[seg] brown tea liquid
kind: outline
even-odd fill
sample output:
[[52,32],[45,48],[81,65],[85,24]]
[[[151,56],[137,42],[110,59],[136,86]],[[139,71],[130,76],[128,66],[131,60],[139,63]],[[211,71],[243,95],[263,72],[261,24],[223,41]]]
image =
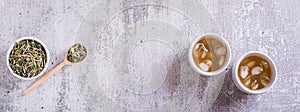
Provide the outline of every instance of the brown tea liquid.
[[271,82],[272,76],[272,72],[270,66],[268,62],[262,58],[258,56],[249,56],[242,60],[242,61],[238,67],[238,75],[240,80],[243,84],[245,86],[250,89],[254,90],[258,90],[263,88],[267,86]]
[[208,37],[205,37],[196,43],[193,49],[193,57],[194,61],[198,67],[199,68],[203,71],[208,72],[216,71],[224,65],[227,53],[226,46],[222,42],[217,39]]

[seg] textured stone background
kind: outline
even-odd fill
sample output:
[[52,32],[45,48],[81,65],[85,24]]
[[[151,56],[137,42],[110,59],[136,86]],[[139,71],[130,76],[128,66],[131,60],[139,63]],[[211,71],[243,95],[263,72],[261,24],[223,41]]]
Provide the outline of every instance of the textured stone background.
[[[300,75],[299,60],[300,50],[298,47],[300,43],[299,37],[300,33],[300,0],[234,0],[195,0],[193,1],[203,5],[214,18],[220,33],[228,41],[232,48],[233,57],[228,71],[224,73],[222,80],[225,82],[220,84],[210,80],[213,78],[199,78],[202,80],[209,80],[207,84],[219,85],[221,90],[216,93],[210,93],[214,91],[207,91],[203,92],[201,87],[211,87],[208,85],[203,85],[199,84],[192,101],[190,102],[183,98],[181,103],[188,105],[179,109],[185,111],[207,111],[202,108],[203,104],[208,106],[209,111],[300,111],[300,80],[299,82]],[[49,49],[51,54],[50,65],[48,69],[52,68],[62,60],[68,47],[76,41],[80,41],[77,35],[80,29],[85,29],[80,26],[85,20],[86,16],[94,6],[104,1],[111,3],[116,2],[113,0],[105,0],[101,1],[93,0],[50,0],[46,1],[38,0],[0,0],[0,87],[0,112],[19,112],[60,111],[80,112],[85,111],[145,111],[147,110],[133,110],[124,105],[120,109],[116,109],[119,101],[114,102],[107,100],[94,98],[87,101],[86,96],[78,87],[78,77],[74,76],[74,68],[81,68],[81,65],[68,66],[57,73],[39,87],[26,96],[21,96],[22,91],[35,81],[25,81],[18,79],[10,74],[6,66],[5,58],[7,50],[12,43],[18,38],[25,36],[33,36],[43,40]],[[277,65],[278,71],[278,80],[274,87],[269,91],[264,94],[256,95],[248,95],[239,91],[232,82],[231,75],[231,66],[241,55],[252,50],[258,50],[266,53],[274,60]],[[104,7],[104,9],[109,9],[114,6],[126,8],[133,1],[125,0],[111,6]],[[216,94],[216,101],[212,95],[212,99],[201,98],[202,95]],[[193,0],[188,0],[181,6],[190,6]],[[173,1],[158,0],[154,3],[161,4]],[[167,108],[178,108],[176,104]],[[209,102],[212,101],[212,105],[206,104],[205,101]],[[99,103],[99,107],[95,108],[93,106]],[[87,95],[93,96],[94,92]],[[165,94],[161,92],[161,97]],[[143,101],[136,100],[138,103]]]

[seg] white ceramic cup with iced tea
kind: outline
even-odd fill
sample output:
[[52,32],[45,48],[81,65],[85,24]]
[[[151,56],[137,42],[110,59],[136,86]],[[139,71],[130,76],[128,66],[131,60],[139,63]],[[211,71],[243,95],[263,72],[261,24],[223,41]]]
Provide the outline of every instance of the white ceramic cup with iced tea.
[[188,55],[189,59],[189,62],[194,71],[198,73],[203,76],[214,76],[219,74],[223,72],[228,66],[230,62],[231,58],[231,50],[229,45],[227,41],[222,37],[216,34],[213,34],[209,33],[200,36],[195,39],[192,43],[189,49]]
[[234,64],[232,72],[232,78],[237,88],[246,93],[251,94],[258,94],[263,93],[270,89],[275,83],[277,78],[277,70],[275,64],[271,58],[265,54],[261,52],[257,51],[251,51],[241,56],[239,60]]

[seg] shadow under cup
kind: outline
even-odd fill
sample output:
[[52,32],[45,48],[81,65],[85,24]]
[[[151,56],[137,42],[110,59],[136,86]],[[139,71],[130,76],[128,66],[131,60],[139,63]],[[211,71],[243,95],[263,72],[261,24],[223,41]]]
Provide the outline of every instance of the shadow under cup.
[[[230,62],[231,58],[231,50],[229,45],[227,41],[222,37],[216,34],[205,34],[201,36],[200,36],[193,41],[189,49],[189,62],[194,71],[198,73],[203,76],[214,76],[219,74],[223,72],[228,66]],[[222,55],[217,55],[219,50],[217,49],[222,48],[221,52],[223,52]],[[207,70],[202,69],[202,64],[205,69]],[[197,52],[195,55],[195,50],[197,50]],[[196,56],[197,58],[194,57]],[[220,62],[221,64],[218,63]]]

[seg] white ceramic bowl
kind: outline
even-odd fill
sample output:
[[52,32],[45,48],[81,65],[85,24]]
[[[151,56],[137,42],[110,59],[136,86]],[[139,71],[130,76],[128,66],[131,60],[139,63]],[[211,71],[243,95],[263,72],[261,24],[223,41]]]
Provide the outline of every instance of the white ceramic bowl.
[[[43,74],[44,74],[45,71],[49,64],[50,57],[49,54],[48,50],[45,44],[40,40],[36,38],[32,37],[23,37],[21,38],[20,38],[13,43],[8,50],[6,60],[7,66],[9,70],[12,74],[20,79],[27,80],[35,79],[36,78]],[[10,66],[9,65],[9,56],[16,42],[19,42],[23,40],[28,40],[26,39],[33,40],[34,40],[41,44],[44,48],[46,53],[46,56],[47,60],[45,66],[41,72],[37,75],[33,77],[28,78],[20,76],[14,73]]]
[[[231,51],[230,47],[228,43],[225,39],[220,36],[216,34],[207,33],[207,34],[202,35],[198,37],[198,38],[193,41],[189,49],[188,55],[189,59],[189,62],[194,71],[195,71],[201,75],[204,76],[214,76],[219,74],[223,72],[228,66],[230,62],[231,58]],[[218,40],[224,44],[226,48],[227,52],[225,61],[222,67],[215,71],[211,72],[207,72],[203,71],[198,67],[194,61],[192,53],[193,53],[193,49],[196,43],[203,38],[205,37],[206,38],[213,38]]]
[[[234,82],[237,87],[237,88],[246,93],[251,94],[258,94],[263,93],[269,90],[275,83],[277,79],[277,70],[275,64],[271,58],[265,54],[261,52],[257,51],[251,51],[245,54],[234,64],[232,72],[232,78]],[[272,78],[270,83],[265,87],[261,89],[257,90],[252,90],[243,85],[240,80],[238,76],[238,67],[243,60],[244,59],[250,56],[258,56],[266,60],[270,66],[272,70]]]

